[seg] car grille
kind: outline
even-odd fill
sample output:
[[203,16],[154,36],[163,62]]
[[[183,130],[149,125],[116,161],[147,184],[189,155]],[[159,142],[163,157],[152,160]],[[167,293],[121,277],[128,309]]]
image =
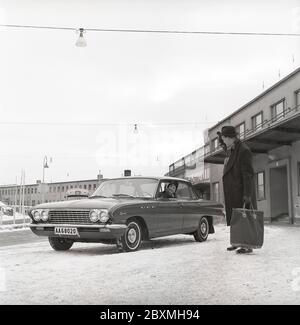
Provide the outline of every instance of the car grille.
[[49,219],[50,223],[57,224],[92,224],[92,223],[89,218],[89,210],[50,210],[49,213]]

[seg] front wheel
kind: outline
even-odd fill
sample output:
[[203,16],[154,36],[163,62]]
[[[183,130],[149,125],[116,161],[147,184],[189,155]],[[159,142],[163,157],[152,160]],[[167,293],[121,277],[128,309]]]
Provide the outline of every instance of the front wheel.
[[127,225],[127,228],[124,235],[119,239],[117,241],[117,246],[120,252],[121,251],[125,251],[127,252],[136,251],[139,247],[141,243],[142,239],[142,230],[141,226],[136,219],[131,219]]
[[59,251],[63,251],[68,250],[72,247],[73,243],[73,241],[69,239],[57,237],[48,237],[48,238],[50,245],[54,250]]
[[197,242],[202,242],[207,240],[209,232],[209,223],[207,218],[206,217],[202,217],[200,220],[198,228],[194,233],[194,237]]

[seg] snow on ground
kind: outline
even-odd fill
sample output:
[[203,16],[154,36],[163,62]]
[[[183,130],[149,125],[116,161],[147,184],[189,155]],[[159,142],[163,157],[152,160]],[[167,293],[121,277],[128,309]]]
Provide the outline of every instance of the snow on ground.
[[5,274],[5,291],[0,292],[0,304],[300,304],[300,227],[265,226],[265,245],[261,250],[257,250],[251,255],[238,255],[234,252],[227,252],[229,229],[223,225],[217,225],[215,234],[203,243],[196,243],[191,236],[181,235],[157,239],[144,243],[139,251],[131,253],[118,253],[115,246],[77,243],[69,252],[54,252],[46,242],[41,242],[0,248],[0,268]]
[[0,235],[1,237],[1,233],[5,232],[18,231],[24,230],[24,228],[28,228],[29,227],[29,223],[23,223],[19,224],[12,224],[4,225],[0,225]]

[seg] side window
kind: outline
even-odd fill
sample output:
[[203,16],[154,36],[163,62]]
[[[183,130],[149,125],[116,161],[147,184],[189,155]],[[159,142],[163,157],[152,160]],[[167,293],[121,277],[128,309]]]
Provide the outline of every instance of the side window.
[[189,186],[187,183],[179,182],[179,184],[176,193],[176,197],[180,199],[191,199],[191,196]]
[[158,189],[157,196],[158,197],[162,196],[161,195],[165,190],[167,186],[168,182],[161,182]]
[[198,195],[197,195],[195,190],[190,186],[189,187],[191,194],[191,198],[194,200],[198,200],[199,199]]

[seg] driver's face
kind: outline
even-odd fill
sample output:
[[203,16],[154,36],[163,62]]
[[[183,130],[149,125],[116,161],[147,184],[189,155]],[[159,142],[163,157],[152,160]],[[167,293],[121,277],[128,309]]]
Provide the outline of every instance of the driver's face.
[[173,193],[173,195],[176,191],[176,186],[174,184],[170,184],[168,187],[169,192]]

